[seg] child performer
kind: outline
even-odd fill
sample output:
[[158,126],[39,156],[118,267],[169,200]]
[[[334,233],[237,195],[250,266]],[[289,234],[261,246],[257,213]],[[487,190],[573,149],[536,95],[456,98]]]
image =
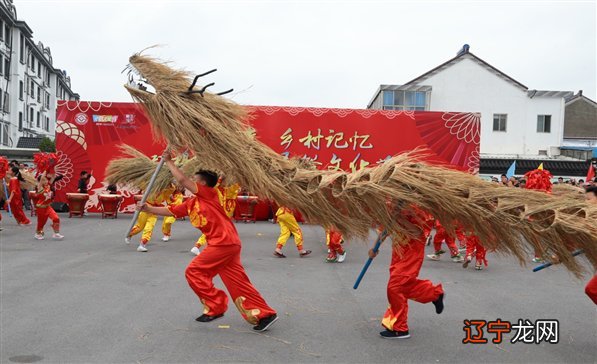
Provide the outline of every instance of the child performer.
[[44,240],[44,227],[48,219],[52,220],[53,239],[61,240],[65,237],[60,234],[60,219],[51,205],[53,198],[53,191],[50,182],[45,173],[39,176],[34,197],[37,219],[37,225],[35,239],[40,240]]
[[[221,205],[224,209],[226,215],[230,218],[234,217],[234,212],[236,207],[238,194],[240,190],[240,184],[233,184],[233,185],[224,187],[221,185],[225,183],[225,178],[221,177],[218,183],[215,188]],[[199,255],[202,247],[204,247],[207,243],[206,237],[203,233],[198,239],[193,247],[190,252],[195,255]]]
[[[162,241],[166,242],[170,240],[171,234],[171,225],[177,220],[172,216],[168,216],[163,218],[162,230],[163,234]],[[173,207],[180,205],[183,201],[183,192],[177,187],[172,194],[168,198],[166,201],[167,205]]]
[[429,258],[436,261],[440,260],[441,255],[445,253],[441,248],[442,242],[445,241],[449,249],[451,256],[452,261],[457,263],[459,262],[463,262],[463,259],[456,244],[453,236],[449,235],[445,229],[438,220],[435,220],[436,233],[433,239],[435,253],[427,256]]
[[346,258],[346,250],[341,246],[344,242],[342,234],[338,231],[333,228],[326,229],[326,242],[328,246],[328,255],[326,259],[327,262],[332,263],[336,262],[341,264]]
[[213,276],[219,275],[238,309],[245,320],[254,326],[253,331],[266,331],[277,319],[277,313],[271,309],[252,284],[246,274],[240,258],[241,250],[241,241],[234,225],[225,213],[219,201],[218,196],[214,188],[217,182],[217,174],[210,171],[198,171],[192,180],[186,177],[180,169],[172,162],[169,152],[165,152],[163,156],[165,163],[177,181],[195,196],[177,207],[157,207],[146,204],[139,207],[142,211],[152,214],[179,218],[189,216],[191,224],[202,231],[207,237],[207,246],[200,255],[194,258],[186,269],[185,274],[189,284],[203,305],[203,314],[195,320],[201,322],[209,322],[223,316],[227,309],[228,303],[228,297],[225,292],[214,287]]
[[20,183],[25,181],[21,174],[19,168],[14,166],[9,169],[7,174],[10,178],[9,185],[8,197],[7,202],[10,207],[11,212],[19,225],[23,225],[28,226],[32,224],[25,214],[23,210],[23,203],[22,192]]
[[486,268],[488,264],[486,258],[486,249],[481,245],[480,240],[477,235],[471,234],[465,239],[466,243],[466,256],[463,264],[463,268],[467,268],[469,264],[472,260],[474,255],[476,261],[475,266],[475,270],[482,270],[484,264]]
[[[422,280],[418,278],[425,254],[426,237],[431,231],[432,221],[430,216],[415,206],[411,206],[411,210],[402,210],[401,215],[421,230],[418,238],[409,240],[405,245],[395,246],[392,250],[392,258],[390,268],[390,278],[388,283],[387,292],[389,306],[382,320],[382,325],[386,330],[379,333],[385,339],[406,339],[410,337],[408,323],[408,299],[423,303],[433,303],[437,314],[442,313],[444,306],[443,302],[444,292],[441,284],[435,285],[430,280]],[[374,258],[377,254],[372,249],[368,252],[370,257]]]
[[282,252],[282,249],[292,234],[299,253],[300,257],[304,257],[310,254],[312,250],[305,250],[303,246],[303,235],[298,223],[291,210],[285,207],[279,207],[276,213],[276,217],[279,225],[280,225],[280,233],[274,253],[274,256],[281,258],[287,258]]
[[[140,244],[137,249],[138,252],[147,252],[148,250],[146,246],[152,237],[153,229],[157,221],[157,215],[143,211],[141,211],[136,224],[125,239],[125,241],[128,245],[131,241],[131,237],[143,231]],[[171,187],[159,192],[158,194],[147,199],[147,204],[157,207],[161,207],[174,191],[174,187],[172,185]]]

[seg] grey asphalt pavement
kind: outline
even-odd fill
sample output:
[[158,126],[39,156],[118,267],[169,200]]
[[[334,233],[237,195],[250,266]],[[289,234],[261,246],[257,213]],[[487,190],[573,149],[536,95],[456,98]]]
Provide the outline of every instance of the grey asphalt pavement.
[[[248,275],[270,305],[278,311],[280,319],[266,334],[254,333],[232,304],[223,319],[207,324],[194,321],[203,309],[184,279],[184,269],[192,257],[188,252],[199,233],[186,221],[179,221],[173,226],[174,238],[165,244],[157,227],[148,253],[135,252],[136,244],[126,245],[122,239],[131,217],[125,215],[116,220],[102,220],[94,214],[82,219],[61,215],[65,240],[33,240],[34,227],[20,227],[4,213],[0,235],[0,362],[95,363],[167,363],[213,362],[298,363],[483,362],[557,363],[568,362],[589,363],[597,361],[597,307],[583,294],[587,278],[579,281],[561,267],[554,267],[539,273],[531,273],[532,263],[522,268],[514,258],[489,255],[489,268],[483,271],[467,270],[445,258],[440,262],[425,261],[420,277],[442,282],[447,294],[445,313],[437,315],[432,304],[410,303],[409,322],[412,337],[407,340],[384,340],[379,337],[380,319],[387,307],[386,288],[390,251],[385,245],[357,291],[351,288],[366,258],[367,242],[347,242],[348,258],[344,264],[325,264],[324,231],[318,226],[303,225],[306,247],[313,250],[312,256],[300,259],[291,241],[285,248],[288,259],[274,258],[272,253],[279,228],[271,223],[236,224],[243,242],[242,256]],[[516,324],[519,319],[559,319],[559,343],[511,344],[512,334],[506,334],[502,344],[463,344],[465,319],[495,320],[499,318]]]

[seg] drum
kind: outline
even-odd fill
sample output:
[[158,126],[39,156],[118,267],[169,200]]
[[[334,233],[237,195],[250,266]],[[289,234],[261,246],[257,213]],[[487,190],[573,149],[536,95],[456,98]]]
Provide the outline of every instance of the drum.
[[102,211],[102,219],[108,217],[117,218],[118,210],[123,200],[123,196],[116,194],[100,194],[99,197],[100,206]]
[[85,210],[85,205],[89,198],[89,195],[85,193],[67,193],[66,195],[69,208],[69,218],[73,216],[78,216],[83,217]]
[[35,202],[34,203],[36,192],[34,191],[28,191],[29,201],[30,199],[30,204],[31,208],[30,213],[32,217],[36,215]]

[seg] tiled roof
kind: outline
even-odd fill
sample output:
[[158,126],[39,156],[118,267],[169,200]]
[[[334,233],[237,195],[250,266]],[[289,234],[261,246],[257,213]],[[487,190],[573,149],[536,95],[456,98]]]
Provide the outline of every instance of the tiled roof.
[[39,137],[20,137],[17,144],[17,148],[26,148],[35,149],[39,148],[39,146],[43,138]]
[[[548,160],[520,160],[516,159],[516,175],[521,175],[538,167],[540,163],[543,163],[545,169],[550,171],[553,176],[586,176],[591,161]],[[498,175],[505,174],[509,167],[513,163],[514,159],[487,159],[481,158],[480,163],[480,174],[491,174]]]

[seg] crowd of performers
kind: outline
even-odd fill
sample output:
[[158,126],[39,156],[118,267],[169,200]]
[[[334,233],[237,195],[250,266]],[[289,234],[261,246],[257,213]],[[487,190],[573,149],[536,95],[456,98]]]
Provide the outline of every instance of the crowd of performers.
[[[228,295],[213,285],[213,277],[219,275],[240,314],[257,331],[265,331],[278,319],[276,311],[270,307],[248,278],[241,261],[241,241],[232,219],[240,187],[236,184],[229,185],[214,172],[201,170],[191,177],[185,176],[172,160],[169,153],[164,153],[163,158],[175,180],[169,188],[155,193],[143,204],[138,203],[139,216],[133,228],[125,239],[128,244],[136,234],[142,234],[137,251],[146,252],[158,216],[164,216],[162,225],[163,241],[169,241],[172,234],[172,225],[178,219],[188,218],[191,225],[201,231],[201,235],[191,250],[195,256],[185,271],[186,279],[203,307],[203,313],[195,319],[200,322],[210,322],[223,316],[228,307]],[[389,304],[381,323],[384,329],[380,334],[383,338],[402,339],[410,337],[408,322],[408,301],[413,300],[422,303],[432,303],[437,314],[443,313],[445,293],[441,284],[418,278],[425,256],[425,246],[433,243],[434,253],[426,256],[436,262],[448,251],[452,262],[461,263],[465,269],[474,260],[476,269],[480,270],[487,266],[486,251],[479,237],[461,227],[453,231],[447,231],[438,220],[414,204],[405,209],[396,209],[396,215],[407,220],[418,230],[414,236],[393,246],[387,290]],[[37,174],[35,189],[32,197],[37,216],[36,239],[44,239],[44,227],[50,219],[54,239],[62,239],[60,232],[60,219],[51,206],[55,190],[54,185],[60,177],[49,171]],[[279,206],[274,216],[281,229],[273,254],[279,258],[286,258],[282,250],[289,239],[293,237],[300,257],[307,257],[312,252],[304,248],[303,233],[293,211],[287,207]],[[21,185],[24,179],[18,166],[11,165],[3,167],[9,180],[7,202],[14,217],[19,225],[32,225],[23,210],[23,193]],[[326,228],[327,262],[342,263],[346,258],[343,235],[332,227]],[[597,275],[586,286],[586,293],[597,305]],[[597,186],[587,186],[586,198],[589,203],[597,203]],[[83,172],[79,184],[79,190],[86,190],[89,173]],[[383,235],[383,240],[405,239],[401,235],[390,232]],[[378,254],[370,249],[369,258],[375,258]],[[108,186],[109,193],[116,193],[115,186]],[[186,199],[182,198],[186,190],[192,195]],[[447,251],[441,250],[444,242],[447,247]],[[383,228],[379,227],[380,237]]]

